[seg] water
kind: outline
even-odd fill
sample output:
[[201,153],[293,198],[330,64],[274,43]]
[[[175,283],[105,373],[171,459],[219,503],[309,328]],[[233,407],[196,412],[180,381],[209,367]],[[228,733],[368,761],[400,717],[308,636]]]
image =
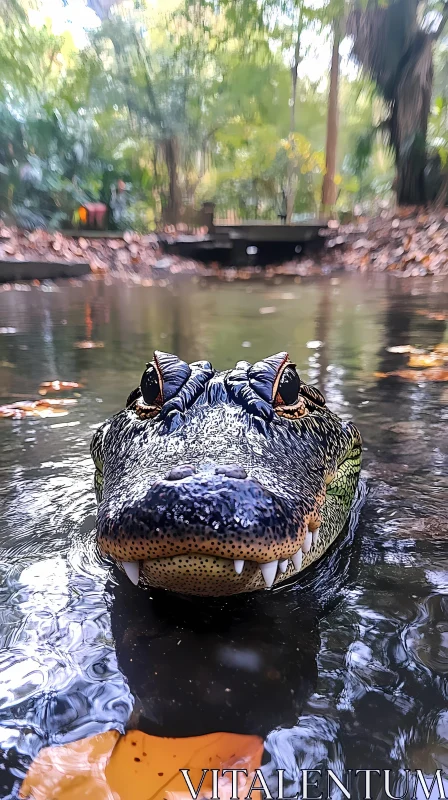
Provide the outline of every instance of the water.
[[[16,797],[23,774],[41,747],[69,742],[113,728],[137,727],[154,735],[189,736],[218,730],[261,735],[265,739],[264,773],[271,782],[276,767],[284,767],[290,795],[298,788],[298,767],[421,769],[427,775],[448,767],[447,383],[417,383],[374,376],[404,366],[407,356],[388,352],[386,347],[411,344],[429,350],[448,338],[443,317],[448,305],[447,284],[349,276],[309,282],[202,284],[184,282],[166,287],[131,287],[97,281],[0,292],[0,328],[11,330],[0,334],[0,403],[35,397],[40,381],[57,379],[81,382],[77,404],[64,416],[0,421],[1,586],[0,613],[0,797]],[[174,352],[187,361],[205,357],[222,369],[242,358],[253,360],[287,348],[305,379],[319,384],[333,410],[359,424],[365,442],[364,469],[370,490],[358,528],[308,580],[308,591],[259,594],[244,602],[183,601],[135,588],[96,555],[93,535],[95,508],[88,444],[96,425],[123,405],[155,348]],[[80,350],[75,344],[88,340],[105,346]]]

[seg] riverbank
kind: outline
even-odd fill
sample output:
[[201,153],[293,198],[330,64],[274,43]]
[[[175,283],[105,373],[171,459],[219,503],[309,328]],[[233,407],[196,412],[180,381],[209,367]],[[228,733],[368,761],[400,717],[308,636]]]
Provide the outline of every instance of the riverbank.
[[135,232],[124,232],[122,238],[102,238],[72,237],[39,229],[31,232],[5,227],[0,228],[0,261],[46,261],[52,263],[73,263],[81,260],[89,263],[92,273],[144,284],[157,283],[174,274],[187,274],[205,277],[215,277],[223,280],[246,279],[261,272],[267,276],[286,275],[305,277],[341,270],[367,272],[388,272],[406,277],[448,275],[448,214],[446,209],[440,212],[409,208],[344,225],[330,219],[328,230],[322,231],[325,241],[321,250],[310,255],[299,256],[294,260],[261,268],[254,266],[222,269],[217,262],[206,265],[198,261],[164,254],[156,233],[143,235]]
[[406,208],[391,212],[385,212],[377,217],[361,219],[356,223],[333,227],[327,238],[323,262],[337,263],[341,267],[350,271],[355,270],[362,272],[389,272],[406,277],[448,275],[448,210],[432,211],[416,208]]

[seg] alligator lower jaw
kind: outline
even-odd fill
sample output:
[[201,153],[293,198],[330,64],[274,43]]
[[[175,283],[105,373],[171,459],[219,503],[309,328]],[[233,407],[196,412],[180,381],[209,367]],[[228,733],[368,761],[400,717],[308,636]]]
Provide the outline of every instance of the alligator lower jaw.
[[232,560],[212,555],[192,554],[130,562],[119,562],[133,583],[137,584],[140,577],[145,584],[181,593],[208,596],[222,596],[268,588],[296,575],[320,556],[320,551],[317,530],[312,540],[305,543],[295,556],[266,563],[258,563],[254,561]]

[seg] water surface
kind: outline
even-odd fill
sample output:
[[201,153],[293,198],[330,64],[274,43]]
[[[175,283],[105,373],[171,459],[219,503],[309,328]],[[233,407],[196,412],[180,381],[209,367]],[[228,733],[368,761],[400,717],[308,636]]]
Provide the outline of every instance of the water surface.
[[[429,350],[448,339],[444,314],[448,306],[447,284],[352,276],[298,282],[179,283],[173,286],[149,287],[89,281],[0,291],[0,329],[8,331],[0,334],[0,403],[35,397],[40,381],[57,379],[81,382],[77,404],[64,416],[45,419],[0,420],[0,671],[0,797],[15,797],[26,768],[42,746],[65,743],[113,728],[123,731],[131,725],[154,735],[189,736],[218,730],[261,735],[265,741],[264,771],[268,781],[276,767],[285,767],[290,795],[298,788],[298,767],[421,769],[429,776],[438,768],[448,771],[448,724],[447,417],[448,383],[411,382],[374,375],[405,367],[407,357],[386,348],[409,344]],[[174,352],[187,361],[205,358],[222,370],[242,358],[254,361],[286,348],[305,379],[320,386],[334,410],[359,424],[365,444],[364,469],[370,490],[356,534],[333,551],[330,569],[321,565],[306,591],[266,592],[245,601],[179,601],[169,595],[136,589],[96,554],[93,535],[95,508],[88,444],[97,425],[123,405],[155,348]],[[87,349],[76,346],[87,339],[105,346]]]

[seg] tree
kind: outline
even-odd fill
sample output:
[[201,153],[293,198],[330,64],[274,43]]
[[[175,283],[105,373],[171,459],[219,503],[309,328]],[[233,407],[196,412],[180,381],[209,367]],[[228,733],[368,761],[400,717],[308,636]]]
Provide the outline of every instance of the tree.
[[348,31],[354,38],[353,53],[369,75],[373,78],[389,108],[388,125],[390,142],[394,152],[397,174],[396,189],[399,204],[417,204],[426,202],[424,170],[426,165],[426,145],[433,79],[433,46],[442,34],[448,15],[448,1],[444,4],[437,26],[433,30],[430,24],[424,27],[420,21],[419,0],[390,0],[388,5],[384,5],[377,0],[369,0],[366,9],[354,9],[348,18]]
[[333,35],[332,58],[331,62],[327,119],[327,128],[325,156],[325,172],[322,187],[322,205],[325,211],[335,205],[337,192],[335,182],[337,149],[338,129],[339,125],[338,114],[339,74],[340,61],[339,50],[341,38],[341,24],[339,20],[335,20],[333,27]]
[[[302,58],[301,49],[301,40],[306,18],[306,9],[302,0],[299,0],[298,4],[293,4],[291,11],[293,16],[293,26],[297,15],[295,41],[293,39],[293,54],[291,68],[291,95],[289,100],[290,112],[289,142],[292,152],[295,148],[295,140],[297,95],[298,69]],[[290,223],[294,207],[298,184],[298,176],[295,167],[295,160],[293,156],[288,159],[288,166],[286,178],[286,222]]]

